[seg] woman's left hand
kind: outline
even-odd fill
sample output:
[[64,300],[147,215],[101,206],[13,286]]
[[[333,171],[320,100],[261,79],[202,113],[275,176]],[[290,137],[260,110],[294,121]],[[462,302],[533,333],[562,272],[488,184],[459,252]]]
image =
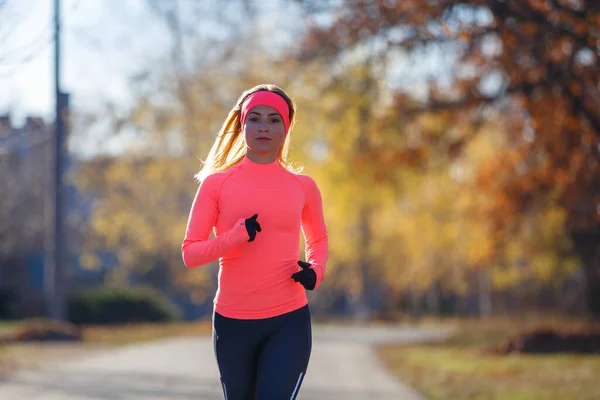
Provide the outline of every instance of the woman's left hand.
[[303,269],[292,275],[292,279],[296,282],[298,282],[302,284],[306,290],[313,290],[316,285],[316,278],[317,280],[316,272],[311,268],[311,264],[307,262],[302,261],[298,261],[298,265]]

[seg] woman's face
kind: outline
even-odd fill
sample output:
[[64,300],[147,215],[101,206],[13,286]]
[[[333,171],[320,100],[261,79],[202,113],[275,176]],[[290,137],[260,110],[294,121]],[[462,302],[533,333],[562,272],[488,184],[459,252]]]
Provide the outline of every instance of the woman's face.
[[282,117],[274,108],[268,106],[260,105],[252,108],[248,113],[243,127],[246,144],[253,153],[264,155],[273,153],[276,155],[284,144],[285,138],[285,127]]

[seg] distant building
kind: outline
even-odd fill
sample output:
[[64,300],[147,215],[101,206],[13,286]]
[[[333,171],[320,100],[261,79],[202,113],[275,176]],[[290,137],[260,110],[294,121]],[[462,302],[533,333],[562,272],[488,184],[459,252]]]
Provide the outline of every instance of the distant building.
[[[50,188],[53,164],[52,140],[53,134],[53,125],[46,124],[41,118],[27,117],[21,126],[15,126],[7,115],[0,117],[0,291],[9,289],[18,293],[19,301],[18,315],[26,316],[43,314],[45,310],[44,301],[44,255],[45,227],[47,218],[46,203]],[[81,284],[96,284],[102,280],[102,276],[82,270],[78,263],[79,248],[78,231],[86,224],[91,212],[91,199],[84,197],[76,186],[65,181],[65,209],[76,223],[66,227],[68,260],[67,271],[68,289],[74,290]],[[67,173],[78,167],[75,158],[67,158],[64,163]]]
[[18,177],[24,180],[24,182],[29,182],[40,174],[39,168],[43,169],[47,172],[48,165],[44,161],[49,161],[50,143],[52,132],[52,127],[46,125],[43,119],[35,117],[28,117],[22,127],[13,127],[9,116],[0,116],[0,153],[4,159],[7,157],[14,163],[19,163],[19,167],[10,170],[11,172],[18,173]]
[[43,269],[43,250],[45,214],[45,197],[48,190],[50,166],[52,127],[47,125],[41,118],[28,117],[20,128],[13,125],[9,116],[0,116],[0,290],[8,288],[16,291],[21,299],[23,308],[32,311],[42,307]]

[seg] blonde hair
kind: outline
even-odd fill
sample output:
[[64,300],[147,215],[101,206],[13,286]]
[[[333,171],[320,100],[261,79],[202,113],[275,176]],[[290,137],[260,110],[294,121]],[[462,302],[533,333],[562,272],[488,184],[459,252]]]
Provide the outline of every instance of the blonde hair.
[[236,165],[242,161],[246,153],[246,148],[242,134],[241,117],[241,107],[246,98],[252,94],[259,91],[271,91],[281,96],[288,103],[290,126],[283,145],[280,149],[277,156],[277,161],[285,168],[293,172],[299,172],[290,163],[287,159],[290,143],[291,131],[295,121],[296,109],[293,100],[286,94],[284,90],[273,84],[262,84],[245,91],[238,99],[236,105],[232,108],[224,122],[210,150],[201,170],[195,176],[200,182],[209,175],[216,172],[222,172]]

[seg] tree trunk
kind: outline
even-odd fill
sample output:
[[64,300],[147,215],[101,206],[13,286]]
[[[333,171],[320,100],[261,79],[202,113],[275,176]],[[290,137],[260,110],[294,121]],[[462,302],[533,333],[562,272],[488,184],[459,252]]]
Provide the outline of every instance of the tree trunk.
[[469,291],[467,291],[467,293],[459,295],[457,299],[457,311],[458,315],[462,317],[466,317],[469,316]]
[[359,240],[359,273],[361,285],[360,302],[363,315],[361,317],[366,319],[370,318],[371,310],[369,299],[371,291],[371,285],[369,273],[370,261],[371,259],[369,250],[371,241],[370,210],[368,206],[363,206],[360,211],[359,218],[360,233]]
[[490,275],[488,270],[484,268],[480,270],[478,274],[479,310],[479,315],[482,317],[488,317],[492,315],[492,297],[491,282]]
[[596,320],[600,320],[600,231],[596,230],[597,231],[579,232],[572,234],[575,249],[581,262],[586,282],[586,299],[588,311]]
[[419,293],[415,287],[411,286],[409,290],[410,306],[411,312],[411,316],[414,321],[416,321],[420,320],[421,316],[420,298]]
[[[359,241],[358,245],[359,251],[359,274],[362,286],[360,299],[363,313],[363,318],[370,318],[371,312],[371,308],[369,302],[369,296],[371,292],[371,284],[369,270],[372,259],[370,252],[372,238],[371,229],[371,208],[369,204],[364,204],[360,206],[358,217],[359,219]],[[370,152],[370,143],[368,130],[371,116],[370,103],[363,102],[359,108],[359,134],[356,152],[358,156]],[[361,84],[365,93],[370,93],[374,98],[372,77],[369,68],[369,61],[368,59],[364,69],[364,75]]]
[[439,289],[437,283],[433,283],[430,287],[427,293],[427,305],[429,313],[437,317],[440,316],[440,296]]

